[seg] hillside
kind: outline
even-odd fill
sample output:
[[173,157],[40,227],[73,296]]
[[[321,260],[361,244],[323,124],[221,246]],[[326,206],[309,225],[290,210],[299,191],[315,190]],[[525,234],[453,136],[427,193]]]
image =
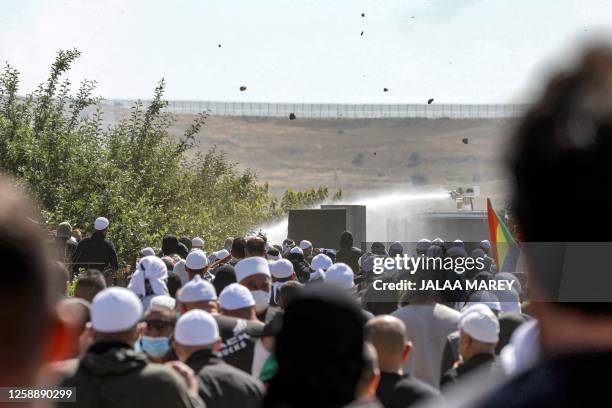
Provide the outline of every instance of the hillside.
[[[301,189],[324,184],[333,189],[341,188],[346,195],[371,190],[417,187],[432,188],[480,185],[483,196],[490,195],[501,201],[505,189],[502,164],[504,142],[513,122],[507,119],[305,119],[300,120],[228,117],[211,117],[200,135],[198,148],[205,151],[214,144],[228,153],[228,158],[239,163],[240,168],[250,167],[258,173],[260,180],[269,182],[271,191],[279,192],[289,188]],[[188,125],[192,115],[178,115],[178,120],[172,130],[178,134]],[[461,141],[468,138],[468,145]]]

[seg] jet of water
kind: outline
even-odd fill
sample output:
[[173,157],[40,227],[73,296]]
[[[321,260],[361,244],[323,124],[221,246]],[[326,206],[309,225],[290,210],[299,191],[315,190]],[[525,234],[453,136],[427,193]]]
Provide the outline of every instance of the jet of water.
[[[366,225],[368,241],[417,241],[425,227],[420,225],[416,216],[431,210],[439,210],[447,199],[447,207],[452,205],[448,191],[440,189],[431,191],[408,191],[372,192],[356,196],[340,202],[332,202],[328,204],[361,205],[366,205]],[[259,228],[266,234],[270,243],[279,244],[287,237],[288,225],[288,218],[284,217],[276,222],[264,225]]]

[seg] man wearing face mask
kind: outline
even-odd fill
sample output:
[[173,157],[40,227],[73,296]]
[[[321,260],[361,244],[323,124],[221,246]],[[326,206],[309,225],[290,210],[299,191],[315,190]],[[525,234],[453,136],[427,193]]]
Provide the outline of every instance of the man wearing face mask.
[[76,387],[78,394],[76,402],[62,402],[57,405],[63,407],[133,407],[137,406],[150,407],[185,407],[204,406],[198,395],[197,381],[192,370],[175,362],[169,365],[151,364],[146,355],[134,351],[132,346],[136,341],[141,330],[142,304],[133,292],[125,288],[113,287],[100,292],[93,300],[91,308],[91,322],[88,326],[94,343],[79,360],[77,369],[60,383],[62,387]]
[[269,321],[273,316],[276,311],[276,308],[269,307],[271,288],[271,275],[269,265],[266,259],[258,256],[243,259],[235,265],[235,270],[237,282],[249,289],[255,301],[256,311],[258,319],[263,322]]
[[170,347],[170,338],[173,334],[176,317],[175,311],[158,306],[152,306],[146,312],[143,320],[146,324],[141,337],[135,347],[137,351],[143,351],[149,358],[149,360],[155,363],[161,363],[176,359]]

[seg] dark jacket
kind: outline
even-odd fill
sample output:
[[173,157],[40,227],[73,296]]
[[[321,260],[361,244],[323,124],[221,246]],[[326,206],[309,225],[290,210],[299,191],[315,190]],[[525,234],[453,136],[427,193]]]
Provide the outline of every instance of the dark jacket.
[[359,272],[359,268],[358,259],[362,256],[362,252],[359,248],[353,247],[353,235],[348,231],[346,231],[341,235],[340,248],[336,255],[336,263],[344,263],[351,267],[351,268],[356,276]]
[[442,377],[440,385],[443,387],[447,385],[461,382],[461,379],[469,373],[475,372],[478,370],[488,370],[491,376],[503,376],[503,371],[495,356],[489,353],[481,353],[473,356],[467,361],[456,368],[452,368],[445,373]]
[[116,252],[113,243],[105,238],[100,232],[95,232],[89,237],[87,237],[80,241],[73,257],[73,271],[78,272],[79,268],[90,269],[97,269],[101,271],[110,268],[115,271],[118,270],[118,261]]
[[440,392],[429,385],[408,374],[401,375],[394,373],[381,372],[381,376],[379,384],[376,391],[376,395],[385,408],[404,408],[409,407],[418,402],[422,402],[429,398],[433,398],[440,399]]
[[76,387],[76,403],[72,402],[58,405],[72,408],[85,407],[110,407],[115,408],[122,407],[131,408],[136,407],[159,408],[170,407],[204,407],[202,401],[189,395],[184,381],[179,374],[169,368],[162,365],[150,363],[144,354],[136,352],[123,343],[97,343],[92,346],[82,358],[75,373],[61,382],[61,387]]
[[207,408],[224,408],[228,407],[257,408],[261,406],[264,394],[264,387],[260,382],[244,372],[227,364],[217,357],[209,350],[204,349],[194,353],[187,359],[186,364],[196,372],[199,380],[199,395],[205,403]]
[[264,324],[260,322],[246,320],[228,316],[220,315],[213,315],[217,322],[221,339],[221,348],[219,355],[226,363],[247,373],[251,373],[254,354],[255,344],[258,339],[248,333],[263,329]]

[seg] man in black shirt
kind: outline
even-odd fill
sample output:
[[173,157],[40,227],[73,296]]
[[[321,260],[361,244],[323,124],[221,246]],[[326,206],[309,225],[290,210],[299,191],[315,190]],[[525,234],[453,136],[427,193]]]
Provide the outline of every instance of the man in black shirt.
[[94,231],[92,235],[80,241],[76,249],[73,259],[73,272],[77,273],[80,268],[87,269],[95,269],[103,271],[109,268],[114,271],[118,271],[118,261],[116,252],[113,243],[106,238],[109,222],[105,217],[100,217],[95,220],[94,227]]
[[459,341],[459,353],[462,361],[454,367],[448,370],[442,377],[440,386],[456,383],[462,383],[465,376],[478,370],[488,370],[489,376],[494,377],[503,377],[503,372],[499,363],[498,363],[494,353],[496,345],[499,339],[499,323],[497,318],[489,308],[482,304],[477,304],[467,308],[462,314],[459,321],[460,338]]
[[405,336],[406,331],[404,323],[396,317],[385,315],[380,315],[369,320],[366,325],[366,336],[376,350],[381,374],[380,382],[376,391],[376,395],[385,408],[405,408],[429,398],[440,399],[440,394],[436,389],[403,371],[403,367],[409,356],[412,346]]

